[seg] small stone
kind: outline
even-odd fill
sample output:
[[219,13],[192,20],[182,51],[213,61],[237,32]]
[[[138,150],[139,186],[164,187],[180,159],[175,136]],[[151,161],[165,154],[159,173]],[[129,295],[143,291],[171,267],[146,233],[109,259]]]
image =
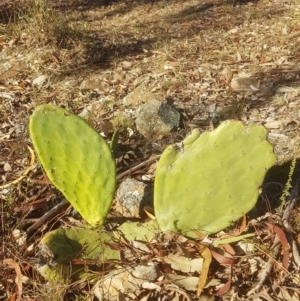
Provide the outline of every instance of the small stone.
[[259,87],[259,83],[257,79],[252,77],[234,77],[231,82],[231,86],[234,91],[247,91],[260,88]]
[[141,85],[136,88],[130,93],[123,98],[123,102],[125,106],[129,106],[136,107],[144,103],[147,103],[153,100],[156,100],[163,101],[162,97],[161,97],[158,95],[148,92],[145,87]]
[[168,133],[175,127],[179,126],[180,119],[180,115],[178,111],[172,107],[165,103],[156,100],[152,100],[151,102],[144,104],[140,106],[137,112],[136,125],[138,131],[144,136],[149,139],[154,140]]
[[144,264],[145,265],[140,265],[136,266],[132,272],[132,275],[137,278],[140,279],[146,280],[151,282],[155,281],[158,277],[159,276],[159,272],[158,268],[154,265],[150,265]]
[[129,217],[140,217],[143,207],[147,205],[151,205],[152,196],[153,192],[152,189],[148,189],[147,185],[134,179],[128,178],[122,182],[116,193],[116,211],[120,213],[122,216]]
[[107,91],[110,89],[110,85],[102,79],[97,75],[93,75],[83,81],[80,86],[80,89],[83,90],[92,90]]

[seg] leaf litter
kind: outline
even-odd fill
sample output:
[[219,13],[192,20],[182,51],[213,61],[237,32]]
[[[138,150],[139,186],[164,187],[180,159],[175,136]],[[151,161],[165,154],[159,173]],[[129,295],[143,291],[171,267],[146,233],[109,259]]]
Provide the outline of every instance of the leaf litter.
[[[153,141],[141,137],[134,125],[122,127],[116,152],[119,177],[130,176],[138,180],[153,181],[156,160],[167,145],[181,141],[191,129],[196,127],[203,131],[209,130],[223,120],[237,118],[247,124],[251,122],[264,125],[269,131],[269,139],[273,144],[280,163],[284,162],[289,169],[289,160],[299,156],[299,124],[300,120],[299,83],[299,46],[300,28],[298,24],[300,7],[297,1],[175,1],[114,1],[104,4],[64,1],[53,7],[49,1],[47,9],[40,0],[22,17],[21,12],[12,14],[11,5],[8,1],[0,5],[4,23],[0,27],[0,119],[1,231],[3,239],[0,253],[1,263],[0,290],[8,301],[22,298],[29,300],[47,300],[43,294],[44,279],[34,273],[34,261],[39,261],[36,242],[47,232],[56,227],[73,227],[80,222],[48,180],[30,150],[31,144],[28,138],[27,123],[32,110],[40,103],[56,103],[78,114],[88,109],[88,121],[109,140],[113,134],[107,123],[127,110],[135,118],[136,110],[141,101],[139,95],[129,98],[130,93],[143,86],[142,94],[153,93],[181,112],[181,124],[168,134]],[[156,233],[154,223],[152,236],[132,244],[122,240],[118,247],[132,250],[117,272],[122,276],[107,274],[101,281],[106,281],[108,289],[113,278],[116,282],[114,296],[127,300],[232,300],[299,300],[299,192],[298,188],[299,165],[295,167],[293,178],[293,197],[288,199],[280,212],[278,183],[285,187],[287,175],[280,169],[268,176],[255,212],[248,213],[243,221],[210,238],[213,242],[204,249],[210,252],[203,256],[199,248],[202,238],[192,243],[177,235],[161,236]],[[132,269],[145,261],[159,269],[161,274],[139,281],[132,277],[130,283],[135,287],[127,295],[123,281],[133,276]],[[74,300],[79,293],[86,295],[97,292],[97,284],[84,281],[79,283],[73,283],[62,289],[65,300]],[[28,233],[27,240],[12,239],[15,229]],[[69,13],[62,24],[54,15],[64,14],[63,8]],[[209,255],[213,258],[204,272],[198,263],[209,260]],[[32,280],[22,283],[20,274]],[[108,227],[114,228],[114,222],[109,222]],[[219,240],[229,245],[213,243]],[[138,222],[142,225],[147,216]],[[90,85],[82,85],[86,79]],[[138,232],[130,234],[136,238]]]

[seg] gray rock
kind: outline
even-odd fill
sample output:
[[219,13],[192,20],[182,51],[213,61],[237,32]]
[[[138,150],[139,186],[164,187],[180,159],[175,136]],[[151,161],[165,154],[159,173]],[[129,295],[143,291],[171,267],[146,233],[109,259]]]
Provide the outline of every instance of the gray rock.
[[139,265],[135,267],[132,273],[133,276],[139,279],[143,279],[146,281],[154,282],[158,277],[160,273],[159,274],[159,270],[156,265],[152,265],[142,264],[144,265]]
[[153,100],[148,103],[144,104],[140,106],[137,112],[136,125],[138,131],[144,136],[149,139],[153,140],[168,133],[175,127],[179,126],[180,119],[180,115],[178,111],[172,107],[165,103],[155,100]]
[[119,187],[116,193],[116,211],[120,213],[122,216],[129,217],[139,217],[142,211],[144,206],[151,206],[152,201],[152,197],[153,191],[147,185],[142,182],[136,181],[138,180],[128,178],[123,181]]

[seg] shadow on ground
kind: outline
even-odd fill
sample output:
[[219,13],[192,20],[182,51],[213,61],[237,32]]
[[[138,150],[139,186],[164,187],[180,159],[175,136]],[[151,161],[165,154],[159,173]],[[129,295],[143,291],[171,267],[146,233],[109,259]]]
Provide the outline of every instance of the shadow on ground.
[[[64,49],[73,49],[76,43],[84,47],[82,54],[84,63],[80,63],[69,66],[66,74],[81,75],[88,71],[99,69],[103,70],[112,68],[112,64],[116,59],[123,59],[129,56],[145,55],[145,50],[155,50],[156,45],[162,45],[167,42],[176,41],[180,43],[188,39],[196,38],[208,31],[217,31],[221,34],[241,24],[248,18],[260,18],[262,23],[264,18],[276,17],[284,13],[284,9],[278,10],[262,11],[253,4],[252,6],[240,5],[232,5],[244,3],[248,1],[234,1],[228,0],[212,1],[200,1],[187,7],[183,5],[181,10],[181,0],[168,1],[164,0],[144,0],[140,1],[108,0],[97,1],[79,0],[64,0],[58,1],[46,0],[54,10],[75,12],[79,10],[80,14],[71,14],[63,20],[63,26],[56,26],[53,33],[56,40],[56,47]],[[96,23],[100,25],[103,19],[111,18],[128,13],[139,7],[141,12],[151,10],[151,3],[163,8],[171,3],[175,3],[179,9],[175,12],[170,11],[165,15],[154,18],[147,22],[136,21],[136,28],[124,28],[120,25],[113,28],[104,29],[99,25],[93,29],[92,25],[88,30],[77,29],[71,25],[80,17],[80,21],[90,24]],[[263,84],[272,88],[267,101],[272,97],[277,85],[296,82],[298,73],[294,70],[291,74],[279,68],[273,72],[263,73],[256,74]],[[175,26],[180,30],[180,34],[175,36],[171,29]],[[220,17],[224,17],[225,14],[227,22],[219,22]],[[185,28],[180,25],[186,23],[190,24]],[[110,9],[100,9],[110,5]],[[93,10],[93,18],[88,14]],[[8,14],[9,19],[13,16]],[[17,6],[18,1],[13,5]],[[152,33],[147,35],[147,31]]]
[[[252,218],[256,218],[268,212],[271,213],[276,213],[277,208],[278,208],[282,205],[282,201],[280,199],[286,187],[291,171],[292,161],[288,161],[281,165],[276,165],[270,168],[266,174],[264,182],[262,186],[262,193],[255,207],[249,214]],[[295,191],[299,185],[300,175],[300,159],[297,159],[294,170],[292,174],[290,186],[292,187],[287,191]],[[291,196],[287,197],[286,201],[290,201],[293,197],[292,193]]]

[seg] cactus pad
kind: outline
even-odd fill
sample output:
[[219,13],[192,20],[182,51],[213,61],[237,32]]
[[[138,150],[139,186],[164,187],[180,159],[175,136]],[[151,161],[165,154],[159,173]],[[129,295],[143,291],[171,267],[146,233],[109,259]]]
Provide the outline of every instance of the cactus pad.
[[156,173],[154,193],[154,206],[158,223],[162,231],[170,231],[181,232],[193,237],[195,236],[193,229],[206,234],[215,233],[225,228],[252,209],[256,204],[262,182],[268,169],[277,161],[272,147],[266,139],[267,132],[263,126],[252,125],[245,127],[241,122],[231,121],[225,121],[217,128],[211,132],[206,132],[201,135],[198,130],[194,130],[180,145],[172,145],[166,148],[159,161]]
[[[108,261],[110,262],[119,259],[120,253],[119,251],[111,249],[109,245],[116,243],[110,235],[103,231],[99,231],[88,229],[81,229],[73,228],[71,229],[57,229],[46,234],[42,239],[39,245],[39,257],[44,260],[41,261],[42,265],[37,265],[36,268],[50,283],[66,283],[70,280],[86,279],[93,276],[95,272],[103,272],[103,268],[102,264]],[[88,265],[90,269],[86,269]]]
[[62,108],[52,105],[41,105],[36,108],[31,117],[29,128],[32,141],[41,162],[49,178],[87,222],[93,226],[100,225],[104,222],[112,201],[114,195],[116,183],[116,174],[115,163],[110,148],[101,136],[87,124],[84,120]]

